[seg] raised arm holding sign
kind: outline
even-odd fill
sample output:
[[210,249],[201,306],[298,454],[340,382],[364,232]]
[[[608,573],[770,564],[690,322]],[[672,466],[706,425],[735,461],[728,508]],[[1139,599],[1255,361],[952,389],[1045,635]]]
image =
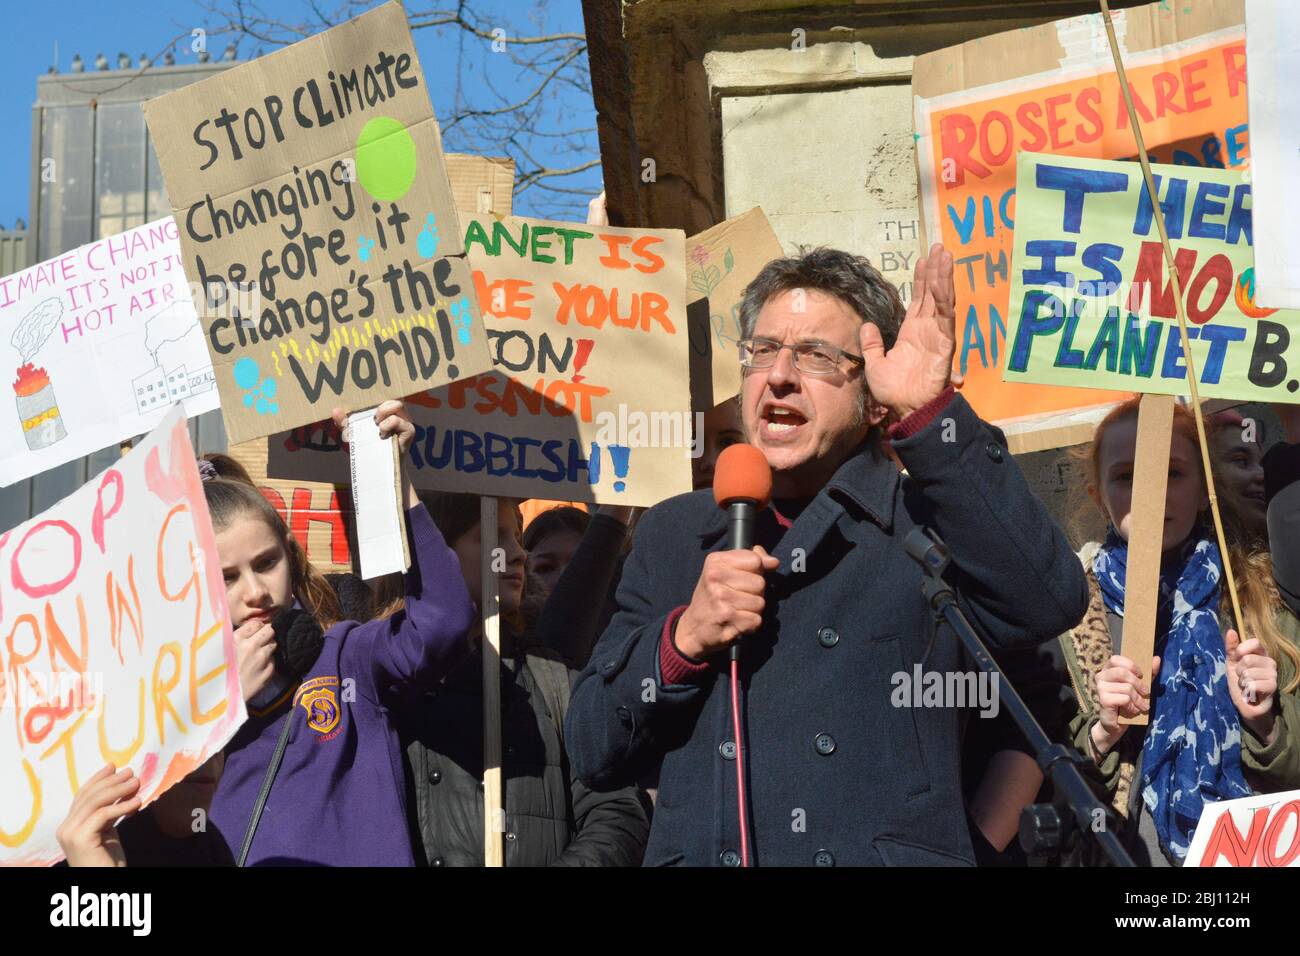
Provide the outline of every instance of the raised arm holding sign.
[[[237,481],[213,479],[203,486],[213,517],[232,621],[241,627],[270,621],[277,637],[270,680],[260,688],[245,687],[251,719],[229,744],[223,781],[212,806],[211,820],[235,855],[248,865],[278,863],[408,865],[414,862],[403,804],[397,732],[385,703],[401,695],[419,696],[436,686],[466,653],[474,609],[457,569],[456,558],[407,481],[402,486],[415,566],[404,578],[404,607],[389,617],[362,622],[321,620],[304,585],[309,573],[300,548],[293,548],[285,524],[255,488]],[[390,400],[376,410],[380,437],[405,446],[415,431],[401,403]],[[342,408],[334,416],[340,428],[347,422]]]

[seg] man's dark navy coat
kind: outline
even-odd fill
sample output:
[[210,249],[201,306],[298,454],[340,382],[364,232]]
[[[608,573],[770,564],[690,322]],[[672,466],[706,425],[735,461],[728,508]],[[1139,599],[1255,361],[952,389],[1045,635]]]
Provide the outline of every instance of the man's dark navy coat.
[[[1005,449],[959,394],[918,433],[892,444],[909,471],[906,477],[870,442],[844,463],[773,549],[781,567],[768,575],[763,627],[742,639],[741,665],[753,862],[759,865],[841,865],[974,864],[960,782],[960,744],[968,713],[953,707],[892,707],[895,674],[913,675],[913,664],[942,673],[968,670],[955,634],[935,623],[921,595],[922,572],[901,545],[916,525],[933,527],[954,553],[947,577],[961,591],[963,608],[996,648],[1026,647],[1055,637],[1081,620],[1089,597],[1081,564]],[[740,848],[726,659],[689,683],[664,686],[659,663],[660,640],[671,611],[690,602],[707,553],[725,548],[725,516],[702,490],[665,501],[643,516],[616,596],[619,608],[575,686],[565,728],[570,759],[580,779],[599,790],[625,785],[663,761],[646,865],[735,865]]]

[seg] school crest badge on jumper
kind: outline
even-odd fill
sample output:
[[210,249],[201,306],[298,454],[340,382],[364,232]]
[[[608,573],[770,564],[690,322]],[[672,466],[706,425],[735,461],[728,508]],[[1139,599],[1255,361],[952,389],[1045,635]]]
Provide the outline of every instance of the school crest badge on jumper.
[[341,720],[337,696],[335,689],[339,682],[337,676],[328,676],[313,679],[302,684],[295,696],[295,706],[302,705],[307,713],[307,725],[313,730],[321,734],[328,734],[336,728]]

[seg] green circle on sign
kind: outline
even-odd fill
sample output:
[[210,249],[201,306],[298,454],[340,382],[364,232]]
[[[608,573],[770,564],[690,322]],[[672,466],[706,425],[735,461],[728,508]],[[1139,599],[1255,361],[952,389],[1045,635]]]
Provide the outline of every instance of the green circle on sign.
[[377,117],[366,123],[357,139],[356,152],[357,176],[363,188],[375,198],[386,201],[396,201],[405,195],[414,181],[416,172],[416,146],[407,128],[397,120],[387,117]]

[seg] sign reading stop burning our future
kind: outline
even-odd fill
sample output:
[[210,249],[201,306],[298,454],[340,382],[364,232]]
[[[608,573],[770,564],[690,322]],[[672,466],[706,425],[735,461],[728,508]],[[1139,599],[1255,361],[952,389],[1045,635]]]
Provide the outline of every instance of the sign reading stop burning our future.
[[[689,343],[685,297],[685,237],[681,231],[613,228],[510,217],[480,216],[468,219],[464,239],[473,269],[473,281],[495,370],[407,398],[417,428],[408,463],[417,488],[646,506],[691,488],[690,460],[695,422],[690,408]],[[267,473],[277,478],[346,480],[333,424],[323,422],[269,439]]]
[[[1017,216],[1012,264],[1011,318],[1004,378],[1015,381],[1167,394],[1185,394],[1187,373],[1171,281],[1141,169],[1137,164],[1023,153],[1018,159]],[[1200,395],[1259,401],[1289,401],[1300,386],[1300,355],[1292,344],[1300,325],[1300,314],[1259,307],[1254,298],[1250,180],[1243,172],[1156,164],[1152,166],[1183,292]]]
[[55,835],[79,788],[106,763],[131,768],[141,781],[139,794],[146,805],[218,752],[246,719],[221,567],[183,410],[177,403],[158,427],[120,461],[52,508],[0,536],[0,824],[0,863],[50,864],[62,857]]
[[206,291],[198,307],[232,443],[321,419],[336,405],[356,410],[491,368],[442,153],[440,135],[402,7],[393,2],[269,56],[147,102],[145,112],[180,233],[186,273]]

